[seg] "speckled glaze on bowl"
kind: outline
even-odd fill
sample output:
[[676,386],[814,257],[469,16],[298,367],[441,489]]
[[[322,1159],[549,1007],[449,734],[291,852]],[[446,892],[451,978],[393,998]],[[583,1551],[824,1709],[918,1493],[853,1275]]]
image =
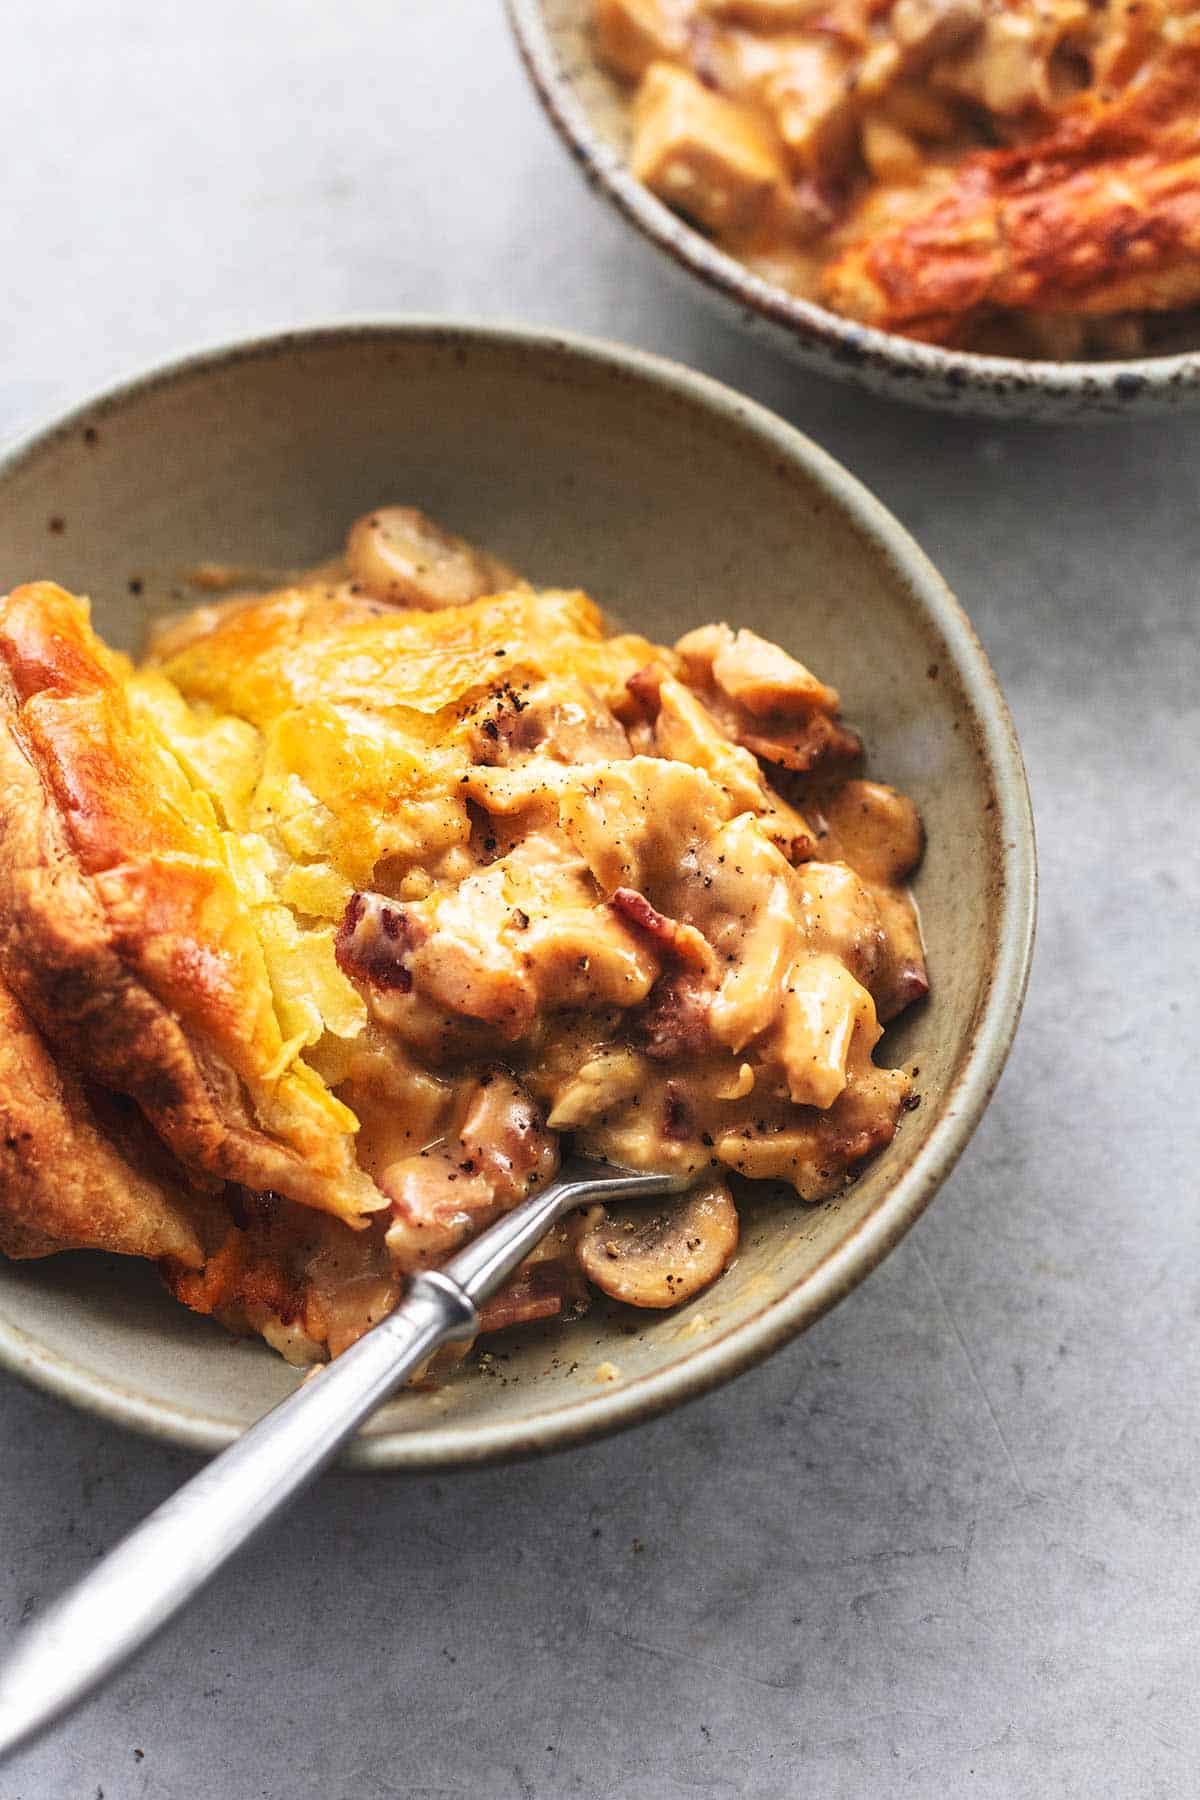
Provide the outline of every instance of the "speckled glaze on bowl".
[[[892,517],[840,466],[780,419],[711,380],[642,354],[558,335],[417,321],[332,327],[242,344],[184,361],[114,390],[12,450],[0,462],[0,587],[44,575],[92,594],[98,628],[132,650],[150,617],[181,603],[181,571],[205,559],[285,567],[317,560],[337,546],[352,516],[390,498],[417,503],[543,582],[585,586],[618,616],[668,641],[695,622],[723,617],[777,637],[841,687],[846,712],[864,731],[873,768],[914,794],[928,823],[929,851],[917,879],[935,994],[888,1033],[887,1058],[920,1064],[921,1107],[905,1116],[896,1140],[837,1202],[807,1209],[781,1195],[754,1202],[736,1264],[708,1293],[677,1313],[624,1315],[599,1309],[573,1324],[520,1331],[491,1378],[468,1364],[435,1393],[407,1393],[381,1411],[349,1456],[358,1466],[422,1468],[519,1456],[581,1441],[652,1416],[734,1375],[798,1333],[864,1277],[923,1210],[962,1150],[999,1075],[1020,1011],[1034,927],[1034,848],[1025,776],[1006,707],[971,627],[932,566]],[[291,1388],[297,1375],[258,1343],[237,1341],[167,1298],[149,1267],[82,1253],[0,1268],[0,1361],[34,1382],[123,1424],[206,1451],[222,1446]],[[595,1373],[605,1360],[618,1364],[621,1379],[603,1386]]]
[[988,417],[1058,422],[1160,413],[1200,403],[1200,354],[1192,321],[1189,337],[1154,357],[1098,362],[1047,362],[946,350],[859,325],[764,281],[685,222],[633,178],[627,166],[629,134],[627,93],[597,61],[590,23],[593,0],[506,0],[510,20],[527,70],[549,116],[593,187],[607,197],[624,217],[663,252],[682,277],[691,277],[723,314],[822,374],[852,381],[884,396],[931,408]]

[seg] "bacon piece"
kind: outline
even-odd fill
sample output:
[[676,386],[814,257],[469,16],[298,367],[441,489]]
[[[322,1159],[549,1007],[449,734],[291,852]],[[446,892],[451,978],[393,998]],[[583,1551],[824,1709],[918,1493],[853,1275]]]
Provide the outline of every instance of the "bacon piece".
[[468,1160],[473,1161],[490,1185],[502,1208],[516,1204],[536,1182],[549,1180],[557,1165],[557,1153],[552,1139],[547,1136],[540,1110],[523,1087],[505,1071],[498,1069],[482,1076],[468,1103],[460,1129],[460,1142]]
[[613,910],[650,938],[662,957],[695,969],[703,975],[711,975],[715,969],[715,960],[710,947],[701,933],[693,926],[682,923],[659,912],[641,891],[626,887],[616,888],[610,903]]
[[561,1263],[539,1263],[517,1273],[502,1289],[483,1304],[479,1311],[479,1329],[481,1334],[492,1333],[518,1325],[558,1316],[563,1311],[572,1285],[567,1271]]
[[339,968],[350,978],[384,990],[402,993],[411,992],[412,982],[409,960],[412,952],[428,932],[406,907],[376,894],[359,891],[351,895],[335,939],[335,955]]
[[897,963],[885,987],[881,987],[877,1000],[878,1017],[883,1024],[888,1022],[929,993],[930,983],[923,957],[912,957]]
[[659,983],[645,1005],[631,1021],[634,1040],[645,1055],[656,1061],[669,1061],[696,1056],[713,1047],[709,1023],[711,996],[681,976]]

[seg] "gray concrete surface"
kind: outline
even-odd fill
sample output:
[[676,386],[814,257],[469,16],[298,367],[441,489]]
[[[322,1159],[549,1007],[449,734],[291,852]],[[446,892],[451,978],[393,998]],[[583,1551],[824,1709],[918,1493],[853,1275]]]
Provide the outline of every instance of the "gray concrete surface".
[[[1197,757],[1200,482],[1195,423],[1005,431],[906,412],[800,375],[712,321],[587,193],[532,103],[493,0],[210,0],[190,6],[123,0],[9,0],[0,27],[0,433],[143,363],[220,336],[358,311],[419,308],[567,324],[666,351],[753,392],[845,459],[914,530],[963,596],[1007,688],[1027,753],[1042,842],[1042,933],[1028,1011],[1009,1069],[974,1145],[931,1213],[877,1274],[805,1339],[723,1392],[638,1433],[541,1464],[435,1481],[333,1477],[137,1667],[0,1778],[0,1800],[368,1800],[368,1796],[873,1796],[1175,1796],[1200,1787],[1197,1331],[1200,1303]],[[0,1629],[5,1633],[189,1473],[189,1458],[115,1433],[5,1378],[0,1388]]]

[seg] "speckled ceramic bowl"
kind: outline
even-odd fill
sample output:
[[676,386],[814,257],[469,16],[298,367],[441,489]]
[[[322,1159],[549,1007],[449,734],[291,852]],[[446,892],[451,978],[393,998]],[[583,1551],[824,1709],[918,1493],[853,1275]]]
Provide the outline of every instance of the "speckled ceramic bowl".
[[[0,462],[0,588],[45,575],[92,594],[99,629],[134,649],[150,617],[180,602],[183,570],[205,559],[288,567],[322,558],[362,509],[393,498],[414,502],[545,583],[583,584],[617,615],[668,641],[696,622],[722,617],[777,637],[841,687],[847,714],[864,730],[873,769],[909,790],[924,811],[930,847],[917,881],[935,992],[884,1039],[886,1057],[919,1064],[920,1108],[906,1115],[895,1142],[836,1203],[806,1208],[780,1194],[755,1201],[735,1265],[706,1295],[672,1315],[596,1310],[580,1322],[511,1333],[490,1376],[468,1364],[435,1393],[406,1393],[377,1416],[351,1452],[359,1466],[412,1468],[469,1463],[553,1449],[647,1418],[730,1377],[794,1336],[857,1283],[906,1231],[947,1175],[977,1122],[1002,1066],[1020,1010],[1033,932],[1034,850],[1026,782],[1008,714],[982,649],[942,580],[895,520],[841,467],[781,420],[710,380],[640,354],[554,335],[417,322],[341,326],[230,347],[125,384],[12,450]],[[116,1421],[207,1451],[223,1445],[294,1385],[296,1374],[258,1343],[238,1341],[169,1300],[149,1267],[84,1253],[0,1268],[0,1358],[12,1370]],[[602,1362],[620,1368],[614,1384],[596,1380]]]
[[899,400],[962,413],[1053,422],[1163,412],[1200,401],[1200,355],[1193,318],[1169,353],[1132,360],[1058,363],[945,350],[859,325],[764,281],[687,224],[632,177],[627,166],[629,140],[628,93],[597,61],[590,24],[593,0],[505,0],[528,72],[550,117],[591,183],[732,321],[762,335],[809,367]]

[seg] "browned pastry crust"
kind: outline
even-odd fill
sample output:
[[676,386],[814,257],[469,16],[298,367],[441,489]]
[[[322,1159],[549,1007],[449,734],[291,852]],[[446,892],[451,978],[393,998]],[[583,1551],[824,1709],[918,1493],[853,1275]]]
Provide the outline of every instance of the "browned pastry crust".
[[78,1079],[57,1065],[11,992],[0,982],[0,1250],[12,1258],[37,1257],[66,1248],[93,1248],[159,1259],[166,1256],[195,1268],[204,1260],[196,1216],[201,1202],[155,1170],[153,1147],[139,1144],[136,1120],[120,1120],[104,1095],[88,1096]]
[[278,1047],[279,1033],[245,913],[200,824],[181,813],[129,715],[113,660],[94,637],[76,601],[49,583],[16,589],[0,607],[0,973],[47,1042],[84,1076],[133,1099],[184,1167],[201,1175],[284,1192],[304,1204],[352,1217],[372,1206],[373,1185],[355,1168],[350,1145],[301,1117],[288,1143],[265,1128],[252,1096]]
[[1200,44],[1191,43],[1115,98],[1085,97],[1051,134],[1019,149],[984,152],[964,159],[949,192],[890,226],[872,231],[869,200],[860,221],[864,235],[825,272],[822,296],[833,308],[881,329],[948,344],[961,341],[978,321],[999,310],[1065,312],[1093,316],[1174,309],[1200,302]]

